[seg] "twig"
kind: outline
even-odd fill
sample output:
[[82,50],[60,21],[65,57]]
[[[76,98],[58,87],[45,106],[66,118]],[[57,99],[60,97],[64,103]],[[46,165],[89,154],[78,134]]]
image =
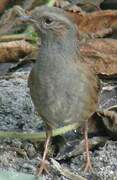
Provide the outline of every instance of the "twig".
[[[24,132],[8,131],[0,131],[0,139],[3,138],[16,138],[24,140],[30,140],[37,141],[41,141],[45,140],[46,136],[46,134],[43,130],[43,132],[36,133],[38,132]],[[67,132],[77,129],[79,127],[78,123],[74,123],[74,124],[69,125],[59,128],[53,130],[52,132],[52,136],[55,136],[65,134]]]
[[87,180],[81,176],[77,174],[74,174],[74,173],[70,171],[71,170],[67,168],[60,165],[57,161],[52,158],[51,157],[52,164],[53,162],[53,167],[60,172],[60,174],[72,180]]
[[29,35],[23,34],[14,34],[12,35],[4,35],[0,36],[0,41],[4,42],[5,41],[10,41],[23,40],[27,40],[32,41],[32,39]]

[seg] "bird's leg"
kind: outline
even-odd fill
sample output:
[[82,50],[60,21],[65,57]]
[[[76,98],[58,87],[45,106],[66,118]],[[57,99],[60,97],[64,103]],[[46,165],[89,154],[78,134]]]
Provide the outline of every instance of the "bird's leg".
[[93,170],[91,162],[89,149],[88,136],[88,122],[89,121],[85,122],[84,137],[85,135],[85,143],[86,157],[86,163],[84,171],[87,172],[88,170],[91,171]]
[[43,157],[41,161],[41,163],[39,163],[38,167],[37,165],[37,175],[40,175],[45,172],[45,173],[49,173],[48,170],[48,165],[49,163],[46,159],[48,152],[48,147],[50,143],[51,135],[51,133],[52,135],[51,130],[47,130],[46,133],[46,141],[44,146],[44,150]]

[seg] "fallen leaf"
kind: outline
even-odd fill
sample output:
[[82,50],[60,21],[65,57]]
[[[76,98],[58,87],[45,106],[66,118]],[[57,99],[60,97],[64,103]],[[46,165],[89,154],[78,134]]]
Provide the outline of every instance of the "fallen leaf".
[[81,43],[81,45],[80,50],[87,64],[96,71],[97,74],[103,74],[110,75],[117,74],[117,40],[111,39],[91,39],[85,42],[86,43]]
[[98,11],[93,12],[89,13],[86,13],[82,15],[79,13],[68,12],[68,14],[74,21],[77,25],[79,29],[81,32],[90,33],[95,33],[103,30],[103,31],[109,28],[117,27],[117,10],[100,10]]
[[16,62],[20,59],[18,58],[21,58],[27,55],[33,51],[35,49],[34,46],[24,40],[20,40],[20,41],[2,42],[0,44],[0,63],[3,62]]

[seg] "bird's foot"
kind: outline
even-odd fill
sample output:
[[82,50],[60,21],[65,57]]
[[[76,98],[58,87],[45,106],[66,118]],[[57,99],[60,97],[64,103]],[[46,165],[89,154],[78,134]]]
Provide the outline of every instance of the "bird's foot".
[[84,153],[84,157],[86,158],[86,162],[83,168],[84,170],[84,172],[92,172],[93,170],[93,169],[90,156],[90,152],[88,150],[88,153]]
[[40,175],[44,173],[49,174],[48,168],[49,162],[46,160],[42,160],[37,167],[36,175]]
[[87,160],[86,164],[85,165],[84,172],[92,172],[93,170],[93,168],[90,160]]

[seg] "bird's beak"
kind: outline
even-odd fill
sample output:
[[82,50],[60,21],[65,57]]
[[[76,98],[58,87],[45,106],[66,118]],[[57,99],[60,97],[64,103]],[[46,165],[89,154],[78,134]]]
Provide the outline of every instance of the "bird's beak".
[[27,16],[22,16],[17,19],[20,21],[26,23],[35,23],[36,22],[31,16],[25,15]]

